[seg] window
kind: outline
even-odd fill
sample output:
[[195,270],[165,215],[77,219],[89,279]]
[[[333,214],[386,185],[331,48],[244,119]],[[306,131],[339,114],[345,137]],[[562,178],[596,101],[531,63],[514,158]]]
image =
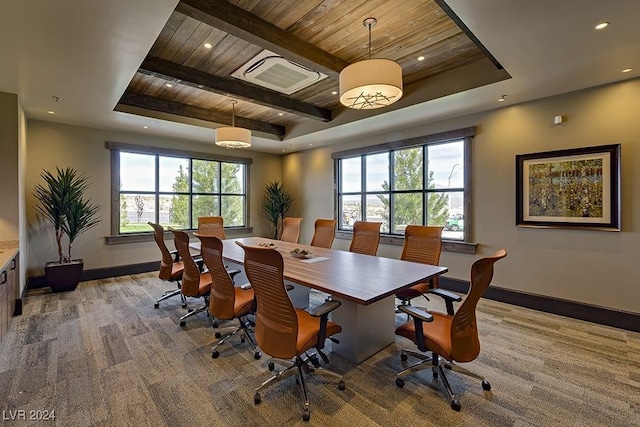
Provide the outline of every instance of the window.
[[466,242],[470,240],[469,224],[465,224],[465,218],[469,218],[470,182],[470,144],[476,129],[469,128],[459,131],[348,151],[333,154],[337,170],[336,201],[339,230],[352,230],[353,223],[358,220],[382,222],[381,232],[390,235],[403,235],[405,227],[411,224],[444,226],[443,239]]
[[248,165],[251,159],[236,159],[232,158],[216,159],[210,154],[200,153],[188,153],[175,150],[159,149],[115,143],[107,143],[108,148],[112,148],[112,176],[118,180],[113,185],[114,201],[118,201],[112,209],[112,235],[122,235],[152,231],[147,222],[153,222],[179,229],[197,229],[197,216],[223,216],[225,227],[246,227],[248,223],[247,195]]

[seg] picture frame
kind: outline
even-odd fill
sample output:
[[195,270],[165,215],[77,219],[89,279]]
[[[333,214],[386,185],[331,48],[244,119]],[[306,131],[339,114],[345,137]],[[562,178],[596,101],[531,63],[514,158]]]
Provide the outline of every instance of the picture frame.
[[516,225],[520,227],[570,228],[612,231],[620,231],[621,223],[621,191],[620,144],[605,145],[516,155]]

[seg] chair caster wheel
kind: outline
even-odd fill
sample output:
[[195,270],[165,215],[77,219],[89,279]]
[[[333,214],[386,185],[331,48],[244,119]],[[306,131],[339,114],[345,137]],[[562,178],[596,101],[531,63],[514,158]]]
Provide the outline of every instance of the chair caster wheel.
[[214,321],[213,324],[213,328],[217,328],[219,327],[218,323]]
[[241,338],[240,341],[241,343],[245,343],[246,339],[245,338]]
[[338,384],[338,389],[342,391],[343,390],[345,390],[346,386],[344,381],[343,380],[339,380],[341,381]]
[[187,304],[185,303],[184,303],[180,306],[183,308],[187,308]]
[[459,401],[457,400],[453,400],[451,403],[451,408],[456,411],[459,412],[461,409],[461,405]]
[[444,363],[444,368],[449,369],[447,370],[452,370],[452,368],[451,364],[447,364],[449,363],[445,364]]
[[194,309],[190,308],[186,311],[189,313],[193,312],[193,310]]
[[261,397],[259,393],[256,393],[254,396],[254,404],[258,405],[261,401]]
[[259,360],[261,357],[261,353],[257,351],[254,354],[254,358],[255,360]]
[[275,368],[275,366],[273,362],[269,362],[268,365],[268,369],[269,371],[273,371]]
[[491,389],[491,385],[488,381],[484,380],[482,382],[482,388],[486,391],[490,391]]
[[307,409],[304,413],[303,411],[303,417],[302,415],[303,421],[309,421],[310,419],[310,413]]
[[159,308],[159,303],[155,302],[157,303],[154,303],[154,308],[157,309]]
[[217,339],[221,338],[221,334],[220,332],[216,332],[214,335],[215,338]]
[[405,384],[404,380],[400,378],[396,378],[395,382],[398,388],[403,388]]
[[215,359],[219,357],[220,353],[216,350],[215,349],[212,353],[212,358],[214,358]]
[[182,327],[186,326],[186,321],[181,321],[180,324],[181,328]]
[[408,357],[405,353],[401,353],[400,357],[401,361],[407,361]]

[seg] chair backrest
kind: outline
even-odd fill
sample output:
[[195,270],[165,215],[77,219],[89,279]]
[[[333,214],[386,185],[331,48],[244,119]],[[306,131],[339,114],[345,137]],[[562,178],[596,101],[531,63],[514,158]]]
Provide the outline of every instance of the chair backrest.
[[471,275],[470,288],[464,300],[453,317],[451,328],[451,333],[452,355],[454,361],[463,362],[469,362],[475,359],[479,355],[480,349],[480,344],[478,336],[476,316],[475,312],[478,301],[488,287],[492,280],[494,268],[494,263],[503,258],[507,255],[506,250],[502,249],[489,256],[481,258],[475,261],[471,268]]
[[298,243],[300,232],[302,218],[286,217],[283,221],[283,231],[280,240],[287,242],[294,243]]
[[375,256],[379,245],[381,222],[370,222],[356,221],[353,226],[353,235],[349,251],[361,254]]
[[[405,230],[405,234],[403,250],[401,257],[402,260],[432,265],[438,265],[441,253],[442,243],[441,237],[443,228],[442,226],[428,226],[408,225]],[[432,287],[438,287],[437,276],[432,279],[431,283]]]
[[232,319],[234,315],[235,293],[234,284],[224,265],[223,256],[223,244],[222,240],[214,236],[206,236],[198,235],[201,242],[201,254],[205,264],[212,278],[211,297],[209,303],[209,311],[212,316],[219,319]]
[[211,236],[217,237],[222,240],[226,239],[223,222],[223,216],[202,216],[197,218],[198,222],[198,229],[197,231],[198,235]]
[[172,274],[173,258],[164,241],[164,228],[159,224],[148,222],[148,223],[154,230],[154,237],[158,247],[159,247],[162,256],[160,266],[159,274],[159,278],[163,280],[169,280]]
[[296,356],[296,347],[298,328],[297,314],[285,288],[283,275],[284,263],[282,256],[277,250],[259,247],[247,246],[237,242],[245,251],[244,265],[246,274],[253,289],[257,300],[255,335],[257,343],[261,350],[273,357],[287,359]]
[[317,219],[315,222],[315,229],[313,237],[311,241],[311,246],[320,247],[330,249],[332,246],[333,241],[335,237],[337,221],[332,219]]
[[186,232],[168,228],[173,233],[175,245],[179,255],[183,261],[184,267],[181,289],[183,294],[187,296],[198,296],[200,280],[200,270],[194,260],[190,252],[189,245],[189,237]]

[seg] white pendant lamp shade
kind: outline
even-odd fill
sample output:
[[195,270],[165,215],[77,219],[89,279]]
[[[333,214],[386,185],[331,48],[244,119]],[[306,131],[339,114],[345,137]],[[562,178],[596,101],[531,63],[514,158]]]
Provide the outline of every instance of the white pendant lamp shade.
[[363,21],[363,25],[369,29],[369,59],[359,61],[344,68],[339,75],[340,101],[344,106],[354,109],[376,109],[392,104],[400,99],[403,93],[402,68],[397,62],[387,59],[371,59],[371,29],[378,21],[374,18],[368,18]]
[[251,131],[247,129],[236,127],[222,127],[215,130],[215,141],[216,145],[228,148],[247,148],[251,146]]
[[233,100],[231,101],[232,107],[232,127],[223,127],[215,129],[215,144],[219,146],[232,149],[237,148],[246,148],[251,147],[251,131],[240,127],[235,127],[235,105],[237,101]]
[[347,107],[357,109],[374,109],[384,107],[393,103],[400,99],[403,93],[402,72],[401,66],[394,61],[386,59],[367,59],[352,64],[343,69],[339,76],[340,94],[340,102]]

